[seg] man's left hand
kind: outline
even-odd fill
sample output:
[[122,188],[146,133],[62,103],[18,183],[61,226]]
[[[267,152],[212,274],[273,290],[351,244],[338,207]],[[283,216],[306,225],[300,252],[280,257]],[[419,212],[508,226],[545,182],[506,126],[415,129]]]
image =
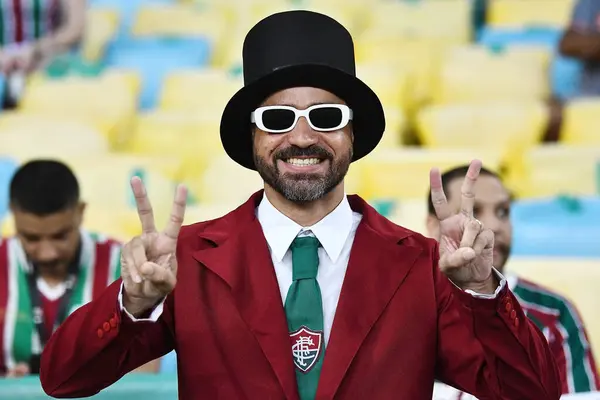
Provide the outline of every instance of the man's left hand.
[[473,212],[475,200],[474,187],[482,166],[481,160],[473,160],[470,165],[461,188],[461,206],[459,212],[455,213],[448,204],[442,185],[441,175],[439,169],[432,169],[430,175],[431,197],[440,226],[441,237],[439,244],[440,259],[439,266],[442,272],[456,285],[464,290],[471,290],[477,293],[484,294],[494,293],[498,285],[498,281],[493,272],[493,259],[494,235],[492,231],[484,228],[482,223],[474,217]]

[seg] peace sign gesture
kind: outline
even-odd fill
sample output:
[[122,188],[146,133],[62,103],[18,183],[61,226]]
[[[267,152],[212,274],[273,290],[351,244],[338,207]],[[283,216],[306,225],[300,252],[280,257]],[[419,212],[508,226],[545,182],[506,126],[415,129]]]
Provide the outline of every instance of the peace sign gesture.
[[493,258],[494,236],[492,231],[484,228],[481,222],[474,218],[473,211],[475,200],[474,187],[483,164],[478,160],[473,160],[470,165],[461,188],[461,204],[459,212],[455,214],[448,204],[442,185],[441,175],[439,169],[432,169],[430,175],[431,197],[440,226],[441,236],[439,246],[440,255],[439,266],[443,273],[459,287],[464,290],[469,289],[479,293],[493,293],[497,287],[497,283],[493,274]]
[[124,285],[123,305],[132,315],[137,316],[155,306],[158,302],[172,291],[176,283],[177,268],[176,251],[177,240],[184,218],[186,203],[187,191],[185,187],[181,185],[177,188],[169,220],[164,230],[160,232],[156,230],[152,207],[148,198],[146,190],[142,182],[137,176],[131,179],[131,186],[135,197],[138,214],[142,227],[142,234],[134,238],[123,246],[121,258],[121,274]]

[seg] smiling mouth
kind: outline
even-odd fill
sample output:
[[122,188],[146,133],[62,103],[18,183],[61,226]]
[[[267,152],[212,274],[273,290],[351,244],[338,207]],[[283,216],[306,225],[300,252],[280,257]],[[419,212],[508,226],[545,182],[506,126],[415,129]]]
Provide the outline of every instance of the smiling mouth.
[[283,160],[286,163],[296,166],[302,167],[307,166],[311,166],[319,164],[324,160],[317,158],[312,157],[314,158],[291,158]]

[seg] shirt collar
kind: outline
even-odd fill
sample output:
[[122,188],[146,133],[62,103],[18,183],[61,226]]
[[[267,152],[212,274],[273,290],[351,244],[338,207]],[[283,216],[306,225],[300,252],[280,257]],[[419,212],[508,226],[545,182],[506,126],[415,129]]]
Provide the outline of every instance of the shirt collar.
[[278,262],[282,261],[293,240],[301,233],[309,231],[318,239],[331,261],[335,263],[340,256],[347,238],[352,229],[353,219],[353,213],[346,196],[334,210],[314,225],[309,227],[303,227],[290,219],[275,208],[265,195],[264,195],[257,209],[257,217],[262,227],[266,239],[272,253]]

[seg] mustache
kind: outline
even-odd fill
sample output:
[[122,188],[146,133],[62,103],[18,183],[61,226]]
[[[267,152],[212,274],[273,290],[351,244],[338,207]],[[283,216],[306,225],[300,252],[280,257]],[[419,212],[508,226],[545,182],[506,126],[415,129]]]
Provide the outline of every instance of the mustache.
[[279,159],[284,160],[291,158],[300,157],[312,157],[322,159],[333,160],[333,154],[322,147],[317,145],[313,145],[308,147],[303,148],[296,146],[291,146],[280,150],[275,153],[273,157],[275,161]]

